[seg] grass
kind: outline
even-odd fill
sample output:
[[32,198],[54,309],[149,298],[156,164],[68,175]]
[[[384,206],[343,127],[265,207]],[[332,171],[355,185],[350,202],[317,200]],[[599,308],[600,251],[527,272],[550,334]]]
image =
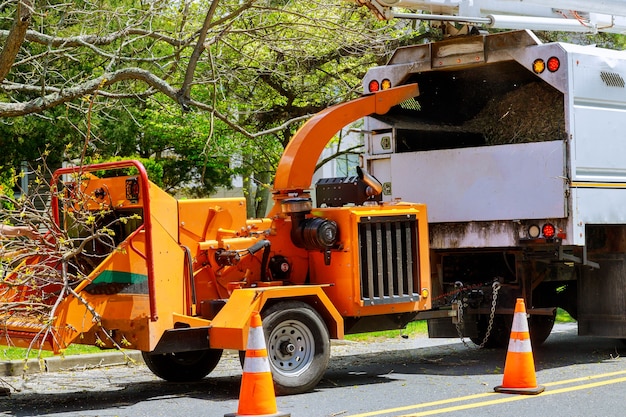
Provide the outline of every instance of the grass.
[[404,335],[410,336],[419,335],[427,335],[427,323],[425,320],[409,322],[404,330],[394,330],[380,331],[365,333],[346,335],[345,339],[355,341],[368,341],[385,338],[395,338]]
[[[0,347],[0,361],[17,360],[22,360],[26,358],[27,349],[14,347]],[[101,348],[93,346],[76,344],[72,344],[61,353],[65,356],[103,352]],[[31,349],[28,356],[30,358],[44,358],[53,356],[53,353],[49,351],[42,351],[40,352],[36,349]]]
[[[396,330],[382,331],[349,335],[345,337],[347,340],[358,341],[370,341],[379,338],[394,338],[403,335],[409,336],[409,337],[417,335],[427,335],[427,321],[417,321],[413,322],[410,322],[404,330]],[[561,323],[576,322],[565,310],[558,308],[555,323]]]
[[566,311],[559,308],[558,307],[555,322],[558,323],[565,323],[576,322],[576,320],[571,317]]
[[[392,330],[346,335],[345,339],[353,341],[370,341],[378,339],[391,338],[396,338],[405,335],[409,337],[419,335],[427,335],[427,322],[423,320],[419,321],[410,322],[405,329],[399,330]],[[0,347],[0,361],[25,359],[27,349],[11,347]],[[67,356],[102,352],[102,349],[93,346],[75,344],[69,346],[62,354]],[[566,311],[557,308],[556,323],[576,322]],[[39,350],[34,349],[30,351],[29,358],[39,358]],[[41,355],[42,358],[53,356],[52,352],[42,350]]]

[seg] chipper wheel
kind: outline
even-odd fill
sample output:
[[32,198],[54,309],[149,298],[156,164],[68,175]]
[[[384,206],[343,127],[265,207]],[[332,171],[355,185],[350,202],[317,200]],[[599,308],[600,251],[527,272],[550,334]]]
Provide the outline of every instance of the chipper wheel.
[[[268,356],[275,388],[277,394],[286,395],[295,394],[310,391],[319,383],[327,368],[330,356],[330,339],[328,330],[324,322],[318,313],[306,303],[298,301],[283,301],[272,305],[262,312],[262,320]],[[245,352],[240,352],[240,358],[243,364],[245,357]]]
[[168,353],[160,353],[142,352],[143,358],[149,369],[157,376],[168,381],[177,382],[186,382],[200,380],[210,373],[217,366],[222,354],[222,350],[213,349],[195,351]]

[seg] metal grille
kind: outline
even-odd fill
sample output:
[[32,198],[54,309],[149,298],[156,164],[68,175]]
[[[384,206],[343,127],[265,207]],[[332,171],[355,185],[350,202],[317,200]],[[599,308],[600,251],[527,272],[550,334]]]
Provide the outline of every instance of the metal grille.
[[410,98],[404,101],[405,102],[400,103],[400,107],[403,109],[408,110],[420,111],[421,110],[421,106],[419,102],[414,98]]
[[415,291],[419,286],[419,267],[417,235],[418,227],[415,214],[414,215],[388,216],[361,218],[359,225],[359,238],[361,277],[361,298],[366,305],[382,304],[415,301],[420,297]]
[[600,75],[605,84],[610,87],[619,87],[624,88],[626,84],[625,81],[620,74],[617,73],[601,71]]

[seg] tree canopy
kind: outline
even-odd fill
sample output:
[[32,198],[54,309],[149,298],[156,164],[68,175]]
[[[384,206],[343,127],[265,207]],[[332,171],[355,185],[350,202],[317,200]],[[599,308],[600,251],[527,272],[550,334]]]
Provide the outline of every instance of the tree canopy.
[[47,148],[49,162],[135,156],[154,159],[162,163],[165,188],[172,192],[188,187],[196,194],[210,193],[217,186],[230,184],[232,174],[238,173],[266,185],[271,182],[274,166],[298,124],[317,111],[358,94],[361,77],[370,66],[384,62],[392,49],[422,34],[411,27],[376,21],[365,8],[358,8],[342,0],[300,2],[280,0],[184,0],[173,2],[150,0],[111,0],[62,2],[58,0],[10,0],[0,4],[0,37],[4,42],[0,57],[0,135],[4,152],[0,159],[0,166],[21,160],[33,161]]
[[[277,161],[296,128],[311,115],[332,104],[352,98],[360,93],[360,79],[369,67],[383,63],[397,46],[413,43],[428,35],[427,28],[411,22],[379,22],[366,10],[343,0],[183,0],[171,2],[152,0],[106,0],[65,2],[58,0],[6,0],[0,4],[0,120],[0,166],[18,168],[20,161],[36,162],[42,154],[53,168],[65,160],[83,162],[132,157],[149,159],[160,166],[160,184],[169,192],[195,196],[209,195],[217,186],[230,186],[233,175],[240,174],[248,186],[256,182],[258,195],[249,194],[250,215],[261,215]],[[616,38],[605,35],[601,40],[620,46]]]

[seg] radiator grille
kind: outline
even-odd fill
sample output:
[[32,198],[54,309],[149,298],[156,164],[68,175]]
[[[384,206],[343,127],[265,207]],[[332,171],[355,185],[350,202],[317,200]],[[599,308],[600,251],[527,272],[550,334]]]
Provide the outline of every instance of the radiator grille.
[[414,215],[388,216],[361,218],[359,225],[359,236],[361,283],[361,298],[365,305],[369,305],[416,301],[420,295],[414,291],[419,287],[419,266],[417,237],[418,227],[415,214]]

